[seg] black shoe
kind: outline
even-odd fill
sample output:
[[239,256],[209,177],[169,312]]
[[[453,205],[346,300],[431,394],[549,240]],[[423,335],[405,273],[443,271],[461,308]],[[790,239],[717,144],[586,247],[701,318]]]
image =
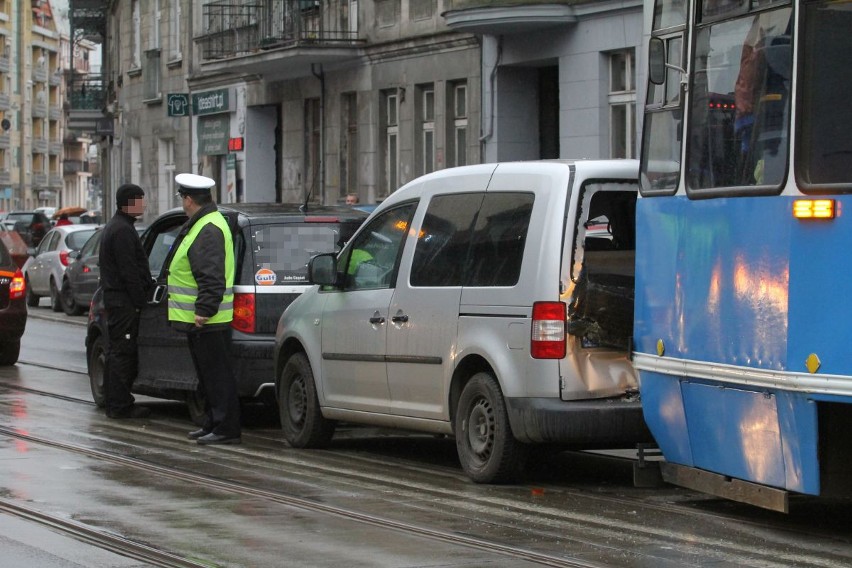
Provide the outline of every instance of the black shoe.
[[132,419],[145,418],[151,415],[151,411],[148,407],[133,406],[129,409],[118,412],[107,412],[107,417],[114,419]]
[[210,431],[202,428],[188,433],[187,438],[191,440],[196,440],[210,433]]
[[241,444],[241,436],[228,436],[217,434],[211,432],[196,439],[196,442],[201,445],[232,445]]

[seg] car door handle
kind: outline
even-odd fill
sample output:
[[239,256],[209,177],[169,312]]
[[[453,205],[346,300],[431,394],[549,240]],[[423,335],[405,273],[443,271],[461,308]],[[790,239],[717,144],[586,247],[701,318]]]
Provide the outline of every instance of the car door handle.
[[407,323],[409,320],[409,316],[405,314],[400,314],[402,315],[396,315],[391,318],[393,323]]
[[369,319],[370,324],[378,325],[382,324],[385,322],[385,318],[381,316],[377,315],[375,315]]

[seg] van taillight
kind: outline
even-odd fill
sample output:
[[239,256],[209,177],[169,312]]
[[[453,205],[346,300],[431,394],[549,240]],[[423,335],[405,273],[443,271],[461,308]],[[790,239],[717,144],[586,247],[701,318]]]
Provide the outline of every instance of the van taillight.
[[246,333],[255,333],[255,294],[237,293],[234,295],[233,310],[233,319],[231,323],[231,327],[239,331]]
[[531,357],[539,359],[563,359],[566,354],[566,330],[567,308],[565,302],[537,302],[533,304],[531,339]]
[[15,273],[11,281],[9,288],[9,299],[17,299],[25,296],[26,288],[25,280],[22,272],[19,268]]

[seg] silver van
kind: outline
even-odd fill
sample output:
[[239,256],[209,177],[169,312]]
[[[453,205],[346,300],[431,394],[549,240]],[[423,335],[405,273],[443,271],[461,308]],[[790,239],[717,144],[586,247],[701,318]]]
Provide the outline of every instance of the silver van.
[[532,444],[578,448],[627,447],[652,440],[641,415],[636,374],[629,359],[633,321],[635,208],[638,186],[637,160],[562,161],[486,164],[442,170],[411,181],[387,198],[339,253],[314,256],[309,265],[309,280],[317,285],[295,300],[284,312],[278,324],[274,354],[277,394],[282,425],[287,441],[296,448],[322,447],[330,442],[337,420],[455,436],[461,467],[475,482],[511,482],[520,474]]

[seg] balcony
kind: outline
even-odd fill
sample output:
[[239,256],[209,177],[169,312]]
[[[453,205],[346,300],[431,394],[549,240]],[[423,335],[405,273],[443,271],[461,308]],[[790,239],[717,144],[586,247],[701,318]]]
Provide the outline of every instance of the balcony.
[[57,71],[49,75],[48,82],[50,86],[57,86],[61,84],[62,78],[62,71]]
[[9,133],[0,133],[0,149],[9,149],[11,144],[11,137]]
[[9,56],[5,55],[7,56],[0,56],[0,72],[7,73],[10,71],[10,61]]
[[38,137],[32,139],[32,152],[46,154],[48,150],[48,140],[42,137]]
[[7,169],[0,169],[0,185],[7,186],[11,184],[11,172]]
[[109,117],[104,111],[107,95],[107,89],[100,74],[73,74],[68,95],[68,122],[67,127],[72,130],[85,133],[101,133],[101,126]]
[[34,82],[46,83],[48,79],[48,75],[46,67],[37,65],[33,67],[32,74],[32,78]]
[[32,173],[32,184],[34,188],[40,189],[47,188],[48,180],[48,175],[45,173]]
[[50,141],[48,145],[48,153],[51,155],[59,155],[62,153],[63,143],[55,141]]
[[37,118],[45,118],[47,115],[47,104],[43,102],[34,102],[32,106],[31,112],[31,116]]
[[49,173],[48,184],[51,189],[61,189],[63,186],[63,177],[57,173]]
[[63,175],[75,175],[79,173],[87,173],[90,171],[89,162],[81,160],[63,160]]
[[584,2],[576,0],[555,0],[546,2],[525,0],[444,0],[445,10],[442,14],[449,28],[457,31],[482,34],[503,35],[534,32],[558,26],[572,25],[577,22],[575,6]]
[[206,33],[195,40],[201,51],[204,71],[231,70],[237,57],[242,72],[262,74],[269,79],[310,74],[311,63],[324,63],[345,61],[357,57],[366,40],[358,38],[357,14],[349,16],[349,0],[257,0],[253,2],[241,2],[237,0],[217,0],[204,5],[202,14]]
[[4,93],[0,93],[0,111],[6,111],[10,109],[10,98],[8,94]]
[[50,106],[48,109],[48,118],[51,120],[60,120],[62,116],[62,111],[60,107],[54,106]]

